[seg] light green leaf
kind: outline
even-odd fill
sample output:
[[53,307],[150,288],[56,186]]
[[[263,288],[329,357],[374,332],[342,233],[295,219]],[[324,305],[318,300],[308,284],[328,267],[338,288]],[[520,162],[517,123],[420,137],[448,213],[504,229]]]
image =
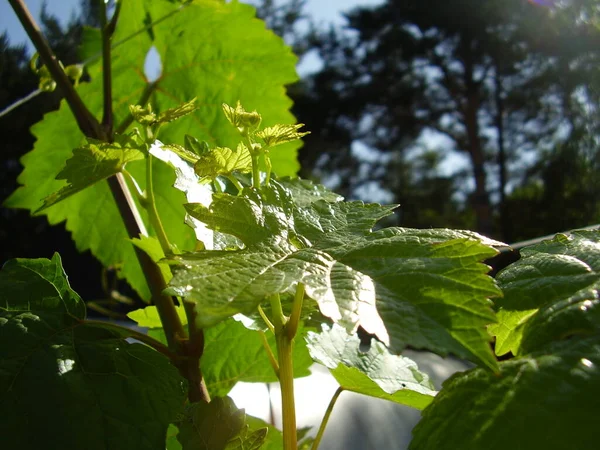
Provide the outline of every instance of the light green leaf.
[[538,352],[500,364],[500,373],[496,375],[481,369],[475,369],[455,375],[445,382],[442,389],[430,406],[423,411],[421,420],[412,433],[414,438],[410,446],[410,450],[482,450],[503,450],[511,448],[556,450],[573,449],[589,449],[597,447],[597,400],[600,395],[600,335],[555,343]]
[[[212,395],[226,395],[238,381],[267,383],[279,381],[271,366],[259,331],[247,329],[242,323],[230,319],[218,325],[205,330],[205,348],[202,359],[202,367],[207,387]],[[294,377],[298,378],[310,375],[309,367],[313,364],[303,338],[307,331],[300,326],[297,337],[294,341],[293,354],[293,361]],[[273,353],[277,356],[275,339],[273,333],[265,333],[264,335]]]
[[131,241],[134,245],[145,252],[155,262],[157,262],[165,280],[167,283],[172,277],[172,273],[168,265],[160,261],[165,257],[165,256],[159,241],[156,237],[141,236],[139,239],[134,237]]
[[[498,323],[490,327],[490,331],[496,336],[496,354],[501,355],[508,353],[522,354],[521,343],[525,330],[529,333],[534,333],[537,326],[545,326],[547,334],[551,322],[572,310],[572,306],[579,303],[579,307],[586,308],[581,312],[592,312],[592,307],[598,300],[598,291],[600,287],[600,231],[577,231],[569,234],[559,234],[555,238],[521,250],[521,259],[508,267],[498,274],[497,279],[504,293],[504,297],[496,302]],[[578,323],[565,319],[553,333],[555,338],[577,332]]]
[[361,394],[383,399],[419,409],[425,408],[433,399],[436,392],[427,375],[419,370],[415,362],[403,356],[392,355],[386,347],[372,338],[369,350],[363,353],[360,348],[361,343],[359,337],[355,335],[350,335],[341,327],[334,325],[331,330],[324,326],[323,331],[319,333],[309,332],[306,338],[310,354],[315,361],[327,367],[343,389]]
[[218,176],[225,175],[229,175],[236,171],[243,173],[249,173],[252,169],[252,162],[250,154],[248,150],[244,144],[240,143],[235,151],[225,147],[218,147],[211,149],[205,154],[200,156],[198,160],[194,165],[194,170],[199,177],[207,177],[214,179]]
[[262,116],[255,110],[251,112],[246,111],[238,100],[235,109],[224,102],[222,106],[223,111],[227,119],[243,136],[247,136],[249,132],[252,132],[256,130],[262,121]]
[[495,320],[489,298],[500,293],[481,262],[497,253],[490,245],[502,245],[471,232],[444,230],[418,230],[394,228],[371,232],[377,220],[390,214],[393,207],[364,204],[360,202],[328,202],[321,200],[303,208],[295,207],[290,192],[273,180],[270,187],[263,187],[260,192],[248,188],[240,198],[218,193],[209,208],[199,205],[186,205],[188,212],[214,230],[237,237],[246,247],[236,251],[208,251],[176,256],[174,260],[178,265],[168,291],[196,304],[199,311],[199,326],[207,327],[238,313],[249,314],[270,295],[294,291],[297,283],[304,283],[308,297],[317,301],[322,313],[353,333],[359,325],[385,342],[389,339],[395,351],[408,345],[443,353],[450,352],[475,359],[493,368],[496,363],[489,345],[490,338],[485,327]]
[[135,121],[143,125],[152,126],[161,125],[178,119],[192,113],[197,109],[196,102],[196,98],[191,100],[180,105],[166,110],[158,114],[154,113],[151,104],[149,104],[145,107],[138,105],[130,105],[130,111]]
[[66,161],[66,165],[56,176],[56,180],[66,180],[68,184],[57,192],[52,194],[44,199],[44,205],[36,210],[37,213],[85,189],[122,171],[128,162],[143,159],[145,155],[140,151],[133,148],[124,148],[117,143],[105,143],[88,138],[88,144],[74,149],[72,157]]
[[[148,328],[162,328],[162,324],[156,306],[147,306],[147,307],[135,310],[127,313],[127,317],[136,322],[139,327]],[[181,306],[175,306],[179,318],[184,326],[187,324],[187,317],[184,308]]]
[[12,260],[6,263],[0,274],[0,408],[3,445],[9,448],[58,448],[99,450],[108,448],[128,450],[164,448],[168,425],[181,410],[185,397],[185,383],[174,366],[161,354],[144,345],[127,343],[130,331],[114,325],[85,321],[85,304],[70,287],[62,269],[59,257],[56,253],[52,260]]
[[[238,99],[262,112],[267,126],[277,123],[293,123],[294,119],[289,110],[291,103],[283,87],[297,80],[295,69],[296,58],[282,40],[266,29],[263,23],[255,19],[254,9],[250,5],[200,0],[182,6],[166,0],[130,0],[123,2],[113,41],[119,44],[113,49],[113,101],[116,125],[130,115],[128,106],[139,102],[145,91],[151,90],[153,110],[159,113],[195,97],[201,99],[198,110],[161,128],[161,139],[165,142],[183,144],[184,134],[190,134],[217,145],[235,148],[240,137],[224,117],[220,105],[224,102],[235,103]],[[106,183],[100,182],[45,210],[50,224],[65,223],[80,251],[90,250],[106,266],[120,267],[120,273],[145,300],[150,298],[149,290],[115,203]],[[43,199],[62,188],[65,183],[54,179],[70,157],[72,149],[81,145],[82,137],[67,105],[63,102],[59,111],[48,114],[31,129],[37,140],[33,151],[24,156],[21,161],[25,168],[19,179],[21,186],[6,202],[6,206],[24,208],[34,211],[40,207]],[[153,168],[155,193],[158,211],[170,241],[182,250],[193,250],[196,244],[193,231],[185,224],[184,194],[172,188],[174,178],[172,169],[157,161]],[[80,84],[77,90],[90,110],[99,118],[102,113],[102,87],[101,64],[98,60],[88,66],[92,82]],[[298,169],[296,151],[300,143],[287,144],[272,156],[273,170],[280,174],[294,175]],[[153,84],[143,77],[146,54],[153,44],[162,57],[163,75]],[[133,162],[126,167],[143,189],[146,183],[144,164]],[[148,24],[162,20],[153,24],[148,32]]]
[[246,422],[252,430],[259,430],[265,428],[268,430],[265,440],[260,448],[263,450],[283,450],[283,435],[281,431],[275,427],[267,423],[261,419],[251,416],[246,416]]
[[285,143],[301,139],[304,135],[310,134],[310,132],[298,132],[298,130],[304,126],[304,124],[286,125],[279,124],[272,127],[268,127],[256,133],[256,136],[263,140],[266,146],[271,147]]
[[246,416],[243,409],[237,409],[230,397],[216,397],[209,403],[199,402],[190,406],[186,412],[186,417],[178,423],[179,429],[178,439],[181,443],[184,450],[254,450],[260,448],[268,433],[266,428],[250,431],[246,423]]

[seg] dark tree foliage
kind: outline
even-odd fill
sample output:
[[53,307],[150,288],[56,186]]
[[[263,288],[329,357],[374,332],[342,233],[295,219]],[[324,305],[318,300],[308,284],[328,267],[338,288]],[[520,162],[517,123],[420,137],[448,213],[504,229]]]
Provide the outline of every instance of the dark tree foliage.
[[[589,106],[595,98],[592,79],[598,65],[598,29],[575,19],[589,2],[574,2],[564,11],[539,6],[522,0],[456,1],[427,0],[419,2],[388,1],[380,6],[359,8],[347,14],[347,29],[321,32],[313,42],[324,62],[323,69],[293,88],[296,115],[312,132],[301,155],[304,171],[338,182],[337,188],[348,196],[358,196],[363,185],[376,183],[392,195],[393,201],[401,203],[400,224],[408,226],[468,226],[509,241],[519,236],[535,236],[540,228],[548,232],[559,231],[552,220],[535,230],[513,220],[521,214],[507,198],[514,187],[524,183],[536,170],[528,170],[532,160],[538,168],[551,150],[590,133]],[[441,177],[438,169],[442,158],[456,151],[462,153],[469,160],[469,173]],[[423,132],[445,137],[441,148],[427,148]],[[436,150],[439,154],[434,170],[422,171],[423,159]],[[369,158],[356,150],[357,141],[371,149]],[[453,199],[466,198],[466,211]],[[432,208],[440,197],[446,201]]]

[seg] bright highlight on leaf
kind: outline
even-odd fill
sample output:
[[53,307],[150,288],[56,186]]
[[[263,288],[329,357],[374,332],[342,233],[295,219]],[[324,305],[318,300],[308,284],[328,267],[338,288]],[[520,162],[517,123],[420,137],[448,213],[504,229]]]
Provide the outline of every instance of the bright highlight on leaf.
[[334,325],[330,331],[326,326],[321,333],[309,332],[306,339],[310,354],[315,361],[327,367],[343,389],[362,394],[391,401],[423,410],[432,400],[436,392],[426,373],[420,372],[415,362],[405,357],[390,354],[389,350],[381,343],[372,338],[368,352],[360,351],[360,338],[355,335],[350,335],[341,327]]
[[[35,211],[37,213],[89,187],[122,171],[128,162],[144,159],[143,153],[135,148],[127,147],[127,139],[125,136],[120,142],[106,143],[87,138],[88,143],[82,147],[74,148],[72,157],[66,161],[66,165],[55,178],[59,180],[65,180],[69,183],[59,191],[45,198],[44,205]],[[135,145],[132,141],[128,145]]]
[[[244,250],[190,253],[177,256],[169,292],[197,304],[199,326],[208,327],[238,313],[250,314],[272,294],[293,293],[298,282],[305,285],[307,295],[318,303],[321,313],[353,332],[360,326],[397,350],[408,345],[441,353],[450,352],[475,359],[492,368],[497,367],[490,348],[486,326],[495,320],[489,298],[500,294],[481,261],[497,253],[490,245],[502,245],[473,233],[447,230],[417,230],[393,228],[372,232],[375,222],[391,213],[393,207],[350,202],[314,201],[303,207],[296,205],[290,192],[277,182],[264,186],[260,190],[246,189],[241,197],[216,193],[210,206],[186,205],[188,213],[207,225],[210,229],[235,236],[245,244]],[[303,188],[296,183],[296,190]]]

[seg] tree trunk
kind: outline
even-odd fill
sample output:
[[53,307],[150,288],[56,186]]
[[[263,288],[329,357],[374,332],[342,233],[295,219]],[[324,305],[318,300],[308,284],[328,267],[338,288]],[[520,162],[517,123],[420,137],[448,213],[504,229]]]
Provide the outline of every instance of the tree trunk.
[[467,151],[469,152],[475,183],[475,192],[473,202],[477,223],[477,231],[488,236],[492,233],[492,221],[491,206],[489,197],[486,187],[485,157],[481,143],[478,116],[480,104],[480,84],[475,80],[473,54],[471,50],[472,41],[463,37],[462,44],[464,52],[463,52],[465,100],[463,103],[463,115],[466,129],[468,146]]

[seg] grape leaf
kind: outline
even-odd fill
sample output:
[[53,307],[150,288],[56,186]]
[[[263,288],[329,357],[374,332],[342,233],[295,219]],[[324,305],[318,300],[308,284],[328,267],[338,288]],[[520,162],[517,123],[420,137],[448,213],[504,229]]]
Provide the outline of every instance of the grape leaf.
[[324,326],[323,331],[319,333],[309,332],[306,338],[310,354],[315,361],[327,367],[343,389],[361,394],[379,398],[419,409],[425,408],[432,400],[436,392],[427,375],[419,370],[415,362],[405,357],[391,354],[383,344],[373,339],[367,352],[360,351],[360,338],[355,335],[350,335],[341,327],[334,325],[331,331]]
[[442,389],[430,406],[423,411],[421,420],[413,431],[414,438],[409,448],[413,450],[447,450],[459,448],[463,450],[503,450],[509,448],[560,450],[568,448],[579,449],[589,449],[597,447],[597,400],[600,395],[600,334],[589,337],[553,343],[537,352],[505,362],[500,363],[500,373],[496,375],[479,368],[455,375],[445,382]]
[[117,143],[109,143],[88,139],[88,144],[74,149],[72,157],[66,161],[66,165],[56,177],[57,180],[66,180],[68,184],[59,191],[50,195],[44,199],[44,205],[38,209],[36,213],[41,211],[64,199],[122,171],[128,162],[143,159],[143,153],[136,149],[123,147]]
[[138,105],[130,105],[130,111],[135,120],[142,125],[153,126],[160,125],[171,122],[187,115],[190,114],[197,109],[196,102],[196,98],[157,114],[153,112],[151,104],[149,104],[145,107]]
[[199,402],[190,406],[186,412],[185,418],[178,423],[179,431],[178,438],[184,450],[190,449],[197,450],[252,450],[260,448],[267,435],[267,429],[263,428],[250,432],[246,422],[246,416],[243,409],[238,409],[229,397],[216,397],[209,403]]
[[[526,328],[530,334],[539,325],[553,321],[572,308],[568,305],[580,303],[584,312],[597,302],[600,285],[600,231],[577,231],[569,234],[559,234],[554,238],[521,250],[521,259],[507,267],[497,275],[497,279],[504,293],[504,297],[496,302],[498,323],[490,327],[490,332],[496,336],[496,354],[501,355],[508,353],[521,354],[521,341]],[[573,322],[569,328],[569,319],[555,331],[567,335],[578,327],[577,322]],[[558,302],[565,302],[555,308]],[[542,321],[540,315],[544,316]]]
[[235,151],[225,147],[218,147],[211,149],[205,154],[200,156],[194,167],[196,174],[201,177],[208,177],[214,180],[217,176],[224,175],[229,175],[236,171],[243,173],[247,173],[251,171],[252,167],[251,157],[247,148],[241,142]]
[[323,314],[353,332],[359,325],[385,342],[389,335],[379,314],[385,318],[392,344],[396,349],[409,345],[434,351],[469,355],[491,367],[496,364],[489,345],[490,337],[484,327],[495,320],[489,297],[500,294],[493,280],[484,273],[489,269],[479,262],[497,253],[490,245],[501,245],[471,232],[444,230],[417,230],[394,228],[371,232],[377,220],[390,214],[392,207],[351,202],[328,202],[321,200],[303,208],[294,205],[290,192],[275,181],[260,190],[246,189],[242,197],[216,193],[209,208],[195,204],[185,206],[189,213],[215,231],[233,235],[244,243],[245,248],[237,251],[206,251],[179,255],[172,260],[177,265],[168,291],[198,305],[198,326],[207,327],[238,313],[249,314],[271,294],[293,291],[299,282],[305,285],[307,295],[317,301]]
[[336,193],[319,184],[314,184],[312,181],[299,178],[282,177],[277,180],[284,187],[290,191],[295,204],[301,207],[306,207],[319,200],[324,200],[330,202],[335,202],[342,201],[343,197]]
[[256,133],[256,136],[263,140],[266,146],[271,147],[294,141],[300,139],[311,132],[298,132],[299,128],[303,127],[305,124],[286,125],[278,124],[271,127],[267,127]]
[[[271,366],[259,332],[248,329],[235,320],[231,319],[205,330],[205,346],[202,358],[202,370],[206,385],[212,396],[225,396],[238,381],[267,383],[277,381],[277,377]],[[149,328],[148,335],[166,344],[166,340],[156,308],[152,305],[148,307],[128,313],[128,317],[136,322],[141,327]],[[309,367],[313,364],[303,339],[306,329],[300,326],[297,337],[294,341],[293,358],[294,377],[298,378],[310,375]],[[276,355],[275,337],[270,333],[264,336]],[[178,307],[178,312],[183,324],[187,324],[187,319],[182,307]]]
[[7,262],[0,273],[0,411],[3,418],[0,425],[4,445],[10,448],[47,448],[49,444],[55,448],[116,449],[154,449],[164,447],[168,425],[181,410],[185,397],[185,383],[174,366],[161,354],[144,345],[126,342],[130,330],[108,324],[85,321],[85,304],[70,287],[62,268],[59,255],[55,254],[52,260],[43,259],[31,260],[18,259]]
[[[117,44],[112,52],[113,100],[115,123],[120,124],[130,115],[129,105],[138,103],[145,92],[152,91],[153,110],[159,113],[197,97],[199,109],[184,118],[164,126],[161,130],[161,138],[166,142],[183,143],[184,134],[188,133],[222,146],[235,147],[240,137],[231,127],[221,112],[221,103],[241,100],[264,113],[265,124],[288,123],[295,121],[289,111],[291,103],[282,87],[296,80],[295,66],[296,58],[283,42],[254,18],[254,9],[246,4],[197,1],[181,6],[165,0],[131,0],[123,3],[113,40]],[[43,211],[52,225],[64,222],[80,251],[90,250],[106,266],[120,267],[120,273],[145,300],[150,299],[150,293],[126,231],[107,184],[100,182]],[[64,101],[59,110],[44,116],[44,120],[34,126],[31,131],[37,139],[34,149],[20,160],[25,168],[19,179],[21,187],[6,200],[6,206],[24,208],[34,211],[40,207],[42,200],[63,187],[64,182],[54,180],[83,138]],[[160,161],[153,165],[155,195],[159,214],[171,242],[181,249],[194,250],[196,243],[192,230],[184,224],[184,194],[172,188],[174,180],[172,170]],[[77,90],[90,110],[99,117],[102,111],[102,88],[101,61],[88,65],[91,82],[80,84]],[[297,171],[296,150],[301,143],[295,142],[280,147],[271,157],[275,172],[292,175]],[[153,84],[143,76],[146,54],[153,44],[162,56],[163,75]],[[145,165],[132,161],[127,168],[143,188],[145,184]],[[151,26],[148,33],[148,23],[160,22]]]

